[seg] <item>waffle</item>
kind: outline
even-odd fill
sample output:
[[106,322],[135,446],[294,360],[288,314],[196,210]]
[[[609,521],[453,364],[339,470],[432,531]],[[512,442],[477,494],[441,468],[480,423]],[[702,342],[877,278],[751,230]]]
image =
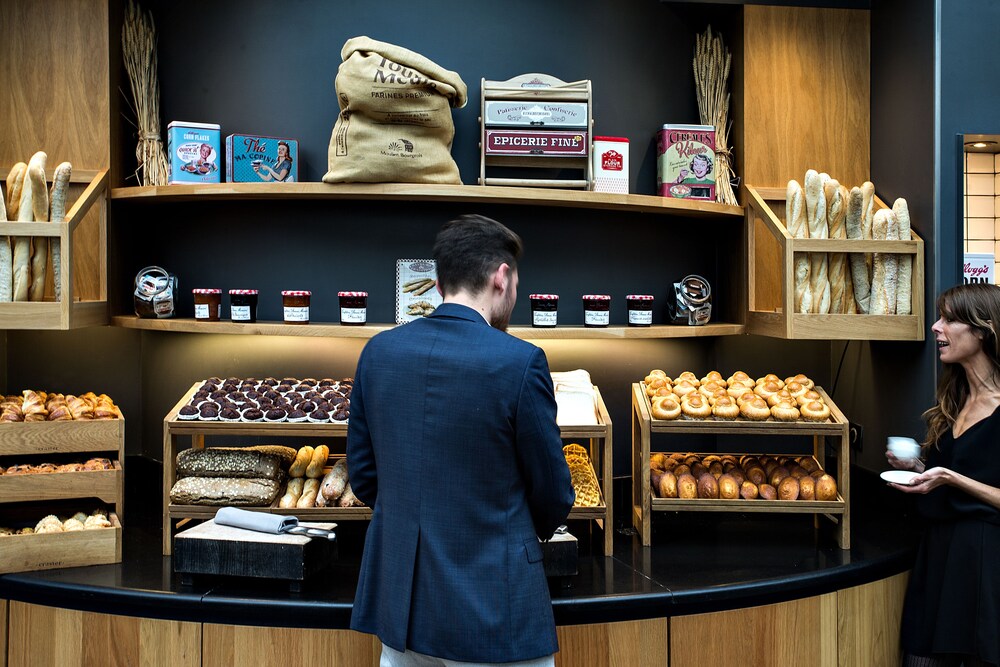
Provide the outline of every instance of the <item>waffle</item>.
[[574,506],[579,507],[595,507],[601,505],[601,492],[587,450],[578,444],[572,443],[563,447],[564,454],[571,474],[571,479],[576,495]]

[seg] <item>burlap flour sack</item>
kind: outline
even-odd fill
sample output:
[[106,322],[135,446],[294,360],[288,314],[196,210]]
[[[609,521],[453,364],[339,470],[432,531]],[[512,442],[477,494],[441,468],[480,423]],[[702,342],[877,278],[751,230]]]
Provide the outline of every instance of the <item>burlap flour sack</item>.
[[328,171],[323,178],[324,182],[411,182],[461,184],[459,171],[450,153],[455,131],[450,107],[461,108],[467,103],[467,88],[458,74],[443,68],[421,55],[400,47],[361,36],[348,40],[342,50],[342,60],[336,80],[336,89],[341,110],[334,127],[328,151]]

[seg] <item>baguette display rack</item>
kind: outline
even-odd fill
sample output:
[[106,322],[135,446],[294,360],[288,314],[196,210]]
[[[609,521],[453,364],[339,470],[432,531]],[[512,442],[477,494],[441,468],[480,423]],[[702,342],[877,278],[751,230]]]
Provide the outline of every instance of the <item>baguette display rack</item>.
[[[341,439],[346,443],[347,423],[259,423],[183,420],[178,418],[179,410],[188,403],[202,383],[196,382],[164,418],[163,533],[163,555],[171,555],[173,546],[173,536],[177,529],[194,520],[212,519],[219,507],[204,505],[178,505],[170,502],[170,491],[177,479],[175,467],[177,453],[183,449],[181,438],[189,438],[190,447],[204,448],[206,438],[253,436]],[[611,421],[600,393],[595,386],[598,426],[561,426],[562,439],[585,439],[589,441],[588,449],[601,489],[601,504],[593,507],[573,507],[568,519],[593,520],[603,529],[604,555],[611,555],[613,531],[612,508],[606,500],[612,481]],[[372,511],[369,507],[278,508],[279,495],[269,507],[242,507],[248,510],[280,514],[294,513],[301,521],[321,521],[370,520]],[[331,454],[327,470],[344,454]]]
[[[785,214],[785,189],[757,187],[746,185],[746,217],[749,267],[747,333],[788,339],[835,340],[924,340],[924,243],[915,231],[911,230],[912,240],[793,239],[783,222]],[[911,315],[834,314],[804,314],[795,312],[794,303],[795,293],[794,256],[802,252],[817,253],[888,253],[913,256],[911,286]],[[876,196],[873,201],[875,211],[889,207]]]
[[[704,419],[657,420],[652,418],[650,404],[642,383],[633,383],[632,388],[632,430],[633,526],[639,533],[644,546],[650,546],[652,513],[670,511],[798,513],[824,515],[836,524],[836,542],[841,549],[850,549],[849,466],[849,421],[821,387],[814,387],[830,410],[830,418],[825,422],[794,422]],[[650,483],[651,434],[807,436],[812,436],[812,455],[820,466],[825,468],[825,440],[830,439],[836,452],[838,497],[835,501],[712,499],[653,498]]]
[[[120,562],[122,557],[123,475],[125,425],[123,418],[107,420],[22,422],[0,424],[0,457],[49,454],[102,454],[113,459],[113,468],[108,470],[16,475],[0,475],[0,511],[6,519],[36,521],[46,514],[61,512],[68,506],[82,511],[90,506],[82,501],[96,499],[105,504],[112,527],[71,532],[23,535],[0,538],[0,573],[38,570]],[[3,506],[9,503],[18,503],[10,512]]]

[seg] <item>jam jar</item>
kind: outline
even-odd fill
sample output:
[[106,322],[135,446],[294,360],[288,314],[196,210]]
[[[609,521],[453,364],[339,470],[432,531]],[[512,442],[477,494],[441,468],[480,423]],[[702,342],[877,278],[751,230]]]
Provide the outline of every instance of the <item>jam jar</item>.
[[634,294],[626,296],[628,315],[628,326],[650,326],[652,323],[652,310],[654,298],[652,295],[643,295]]
[[243,290],[233,289],[229,291],[231,308],[230,309],[232,322],[249,323],[256,323],[257,319],[258,290]]
[[610,295],[583,295],[584,319],[584,327],[608,327],[610,320],[610,307],[611,299]]
[[221,317],[221,289],[193,289],[195,319],[202,321],[219,321]]
[[309,323],[310,315],[310,311],[311,291],[295,290],[282,291],[283,317],[285,324],[305,325]]
[[338,293],[340,309],[340,320],[342,325],[353,326],[358,326],[365,325],[367,321],[367,305],[368,293],[364,291],[342,291]]
[[557,313],[559,296],[556,294],[531,294],[529,297],[532,316],[532,327],[555,327],[557,324]]

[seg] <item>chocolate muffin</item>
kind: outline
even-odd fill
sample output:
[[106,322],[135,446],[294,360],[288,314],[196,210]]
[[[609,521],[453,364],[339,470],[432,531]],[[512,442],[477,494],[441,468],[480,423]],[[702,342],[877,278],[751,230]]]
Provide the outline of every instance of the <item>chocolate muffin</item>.
[[282,422],[286,420],[287,416],[287,411],[281,408],[272,407],[271,409],[264,413],[264,417],[267,422]]
[[229,392],[228,390],[220,389],[211,392],[209,397],[213,400],[217,400],[226,397]]
[[333,420],[338,421],[347,421],[349,418],[349,410],[345,407],[341,406],[336,409],[332,414]]
[[286,394],[293,391],[293,384],[288,384],[282,383],[276,387],[276,391],[282,394]]
[[321,387],[328,387],[336,385],[336,381],[330,378],[324,378],[319,381],[318,386]]
[[199,407],[199,415],[202,420],[214,420],[218,418],[220,407],[214,403],[206,402]]
[[181,407],[178,413],[178,418],[188,420],[192,419],[196,419],[200,416],[200,412],[198,408],[191,405],[186,405]]
[[226,421],[239,421],[241,417],[240,411],[233,407],[224,407],[219,413],[219,419]]
[[298,422],[305,421],[307,417],[306,413],[300,409],[293,409],[287,413],[287,420],[290,422]]
[[317,405],[314,401],[304,400],[297,405],[297,408],[308,414],[315,410]]
[[275,378],[271,377],[266,377],[261,383],[262,386],[275,387],[279,385],[279,381]]
[[255,422],[262,421],[264,417],[264,413],[261,409],[255,408],[248,408],[243,411],[242,416],[242,420],[249,422]]
[[285,394],[284,398],[293,403],[302,400],[302,395],[297,392],[293,391]]
[[309,422],[321,423],[328,422],[330,417],[329,413],[325,410],[324,410],[318,408],[310,413],[309,414]]

